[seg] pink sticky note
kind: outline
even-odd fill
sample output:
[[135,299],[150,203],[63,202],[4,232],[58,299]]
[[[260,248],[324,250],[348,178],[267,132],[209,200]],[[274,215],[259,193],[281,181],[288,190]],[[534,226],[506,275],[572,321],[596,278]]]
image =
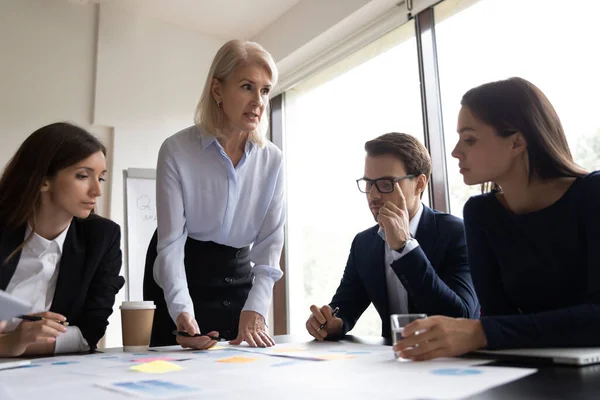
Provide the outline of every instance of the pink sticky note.
[[131,360],[133,362],[140,362],[145,363],[155,361],[173,361],[176,359],[169,357],[150,357],[146,358],[142,358]]

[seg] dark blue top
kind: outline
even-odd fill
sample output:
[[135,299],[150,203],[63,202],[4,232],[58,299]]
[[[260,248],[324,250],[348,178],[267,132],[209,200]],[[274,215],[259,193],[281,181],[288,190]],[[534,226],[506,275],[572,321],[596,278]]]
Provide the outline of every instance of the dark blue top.
[[481,306],[481,321],[490,349],[543,347],[600,346],[600,170],[577,179],[559,200],[542,210],[522,215],[513,215],[501,204],[494,193],[472,197],[464,206],[464,220],[469,260],[473,281]]

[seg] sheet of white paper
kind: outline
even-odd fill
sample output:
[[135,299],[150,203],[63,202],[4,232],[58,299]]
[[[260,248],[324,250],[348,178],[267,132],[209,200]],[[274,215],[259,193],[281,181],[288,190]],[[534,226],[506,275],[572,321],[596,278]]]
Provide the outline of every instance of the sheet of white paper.
[[193,395],[200,394],[200,389],[186,384],[182,384],[163,379],[146,379],[136,380],[131,379],[127,380],[122,380],[114,382],[97,384],[98,386],[107,390],[121,393],[132,396],[153,399],[168,399],[184,397],[189,397]]
[[12,295],[0,289],[0,321],[7,321],[19,315],[28,313],[31,309],[31,305]]
[[11,400],[15,399],[7,388],[2,384],[0,384],[0,399],[5,400]]
[[14,368],[19,367],[30,364],[30,360],[19,359],[11,358],[0,358],[0,370]]
[[[381,360],[394,359],[393,351],[390,346],[376,346],[364,344],[360,344],[344,341],[338,341],[336,342],[314,342],[290,344],[282,344],[267,348],[254,348],[247,345],[234,346],[225,345],[219,346],[225,349],[242,351],[252,353],[282,357],[289,357],[312,360],[312,359],[329,361],[358,359],[362,362],[369,360]],[[486,359],[462,359],[453,358],[444,360],[449,360],[466,365],[479,365],[492,362],[494,360]]]
[[[480,366],[491,360],[457,359],[453,358],[422,362],[397,362],[390,347],[331,342],[315,343],[286,343],[267,349],[254,349],[247,346],[231,346],[221,343],[217,349],[204,351],[184,350],[178,347],[171,347],[140,353],[107,352],[98,354],[54,357],[34,360],[27,368],[0,371],[0,381],[16,400],[80,399],[84,395],[86,400],[115,399],[160,395],[164,398],[194,399],[211,397],[233,399],[261,398],[261,400],[300,399],[329,395],[333,398],[358,399],[388,396],[395,399],[460,399],[531,374],[536,370]],[[183,370],[157,375],[131,371],[131,366],[154,360],[163,360],[182,366]],[[310,361],[312,357],[323,361]],[[124,382],[133,383],[117,385]]]

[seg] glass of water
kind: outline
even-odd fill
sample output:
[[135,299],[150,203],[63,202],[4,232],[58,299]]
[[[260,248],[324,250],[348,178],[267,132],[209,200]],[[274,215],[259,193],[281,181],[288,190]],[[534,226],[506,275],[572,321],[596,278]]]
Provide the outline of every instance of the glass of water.
[[[390,316],[391,320],[391,328],[392,338],[393,344],[395,344],[403,339],[402,333],[405,326],[414,321],[418,319],[423,319],[428,316],[425,314],[393,314]],[[400,357],[398,352],[394,351],[395,358],[399,361],[409,361]],[[418,334],[421,332],[417,332],[414,334]]]

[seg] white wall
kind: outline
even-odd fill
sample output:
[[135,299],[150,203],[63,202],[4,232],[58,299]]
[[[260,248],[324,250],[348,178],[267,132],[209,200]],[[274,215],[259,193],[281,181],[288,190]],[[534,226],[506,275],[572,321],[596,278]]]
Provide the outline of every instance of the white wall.
[[[109,127],[91,125],[94,102],[97,12],[95,7],[85,7],[54,0],[1,0],[0,5],[0,99],[0,135],[2,143],[0,147],[0,169],[5,165],[25,138],[35,130],[49,123],[66,120],[75,123],[90,131],[104,143],[110,151],[107,157],[108,166],[112,164],[112,133]],[[105,195],[99,199],[97,210],[100,215],[110,216],[110,204],[105,200],[110,198],[110,185],[104,189]]]
[[36,129],[51,122],[66,120],[82,125],[90,125],[93,103],[95,43],[95,8],[78,6],[59,0],[1,0],[0,5],[0,133],[1,137],[0,156],[0,168],[4,166],[24,139]]

